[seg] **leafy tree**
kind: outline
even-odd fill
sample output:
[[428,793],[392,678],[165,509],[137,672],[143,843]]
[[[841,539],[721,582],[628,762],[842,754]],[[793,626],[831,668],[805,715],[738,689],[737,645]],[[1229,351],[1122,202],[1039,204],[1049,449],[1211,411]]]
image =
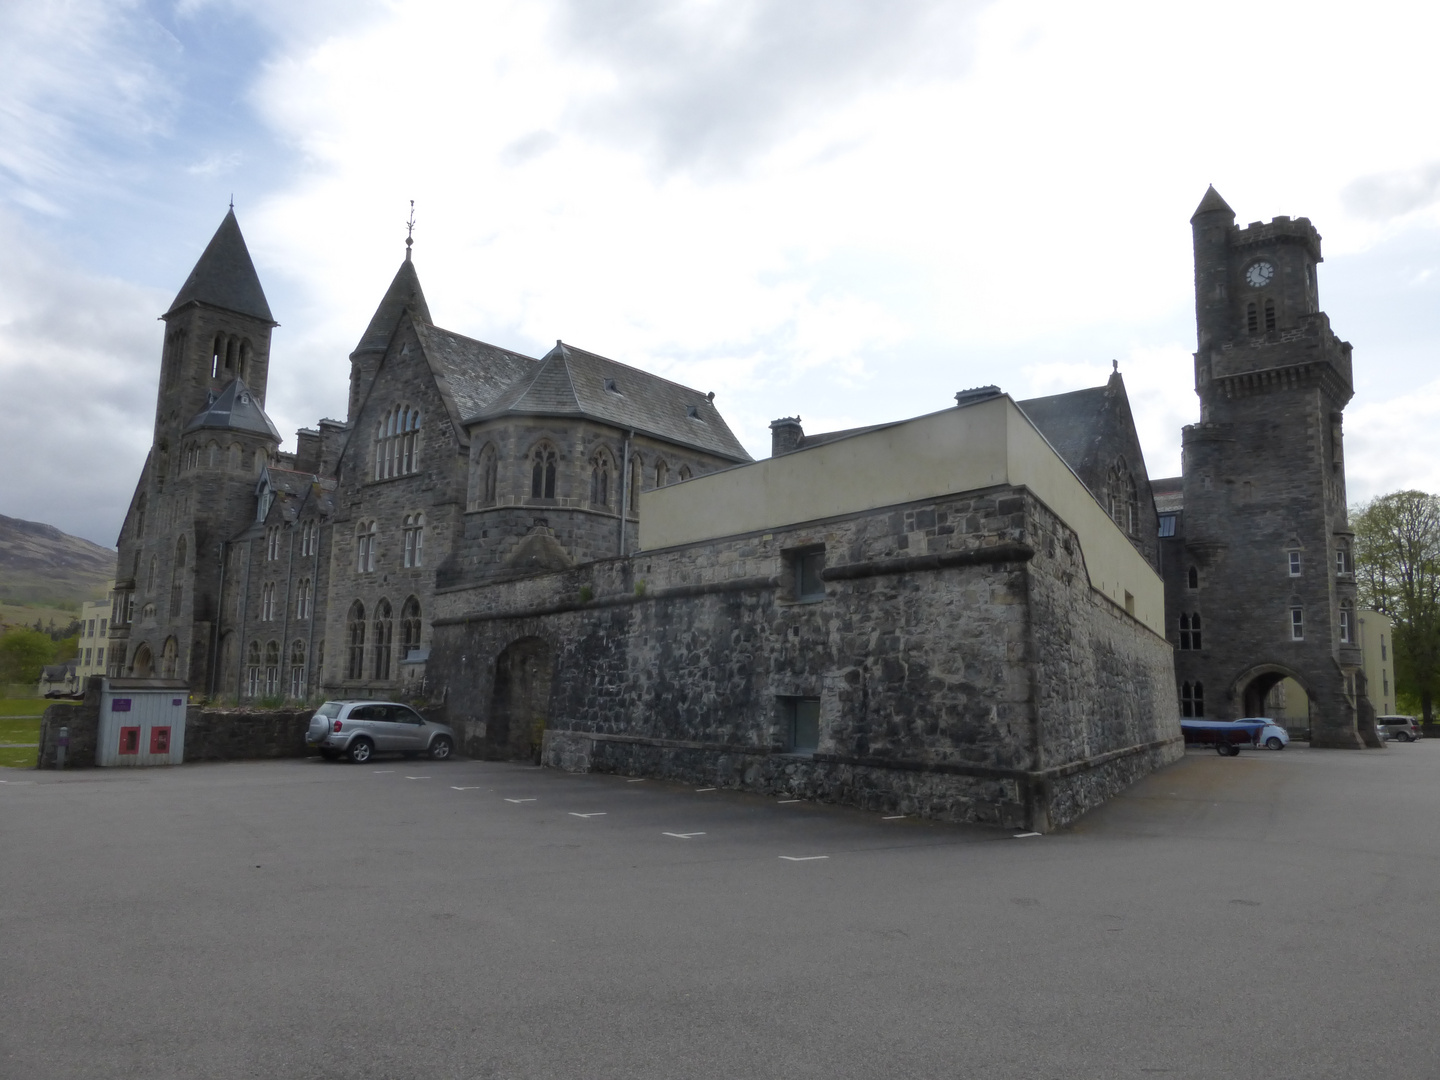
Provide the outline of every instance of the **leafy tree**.
[[79,638],[77,634],[61,638],[55,642],[55,651],[52,663],[64,663],[76,659],[79,651]]
[[1355,570],[1359,597],[1364,604],[1390,617],[1395,625],[1392,638],[1397,690],[1418,696],[1426,723],[1434,722],[1434,698],[1440,686],[1440,497],[1413,490],[1382,495],[1352,512],[1352,523],[1355,533]]
[[29,684],[38,682],[43,666],[51,662],[55,652],[55,643],[46,633],[25,628],[14,628],[0,635],[0,683]]

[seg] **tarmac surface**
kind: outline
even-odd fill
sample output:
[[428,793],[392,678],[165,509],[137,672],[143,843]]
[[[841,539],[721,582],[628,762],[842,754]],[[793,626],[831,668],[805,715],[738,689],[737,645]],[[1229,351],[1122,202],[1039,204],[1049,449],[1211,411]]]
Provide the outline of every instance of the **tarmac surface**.
[[812,1078],[1437,1078],[1440,1065],[1432,1013],[1440,988],[1440,740],[1374,751],[1247,751],[1235,760],[1197,749],[1063,832],[1032,837],[610,776],[575,776],[510,764],[379,760],[363,766],[309,760],[69,772],[0,771],[0,1079],[103,1078]]

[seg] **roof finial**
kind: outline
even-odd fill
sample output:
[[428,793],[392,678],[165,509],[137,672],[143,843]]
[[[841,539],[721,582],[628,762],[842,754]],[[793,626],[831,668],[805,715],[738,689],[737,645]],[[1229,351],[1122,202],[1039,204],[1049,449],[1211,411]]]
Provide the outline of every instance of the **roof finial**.
[[406,261],[411,261],[411,250],[413,243],[413,230],[415,225],[414,208],[414,200],[410,200],[410,214],[407,224],[406,252],[405,257]]
[[1118,359],[1112,359],[1112,373],[1118,373]]
[[230,196],[229,204],[229,208],[233,213],[234,203],[233,191]]

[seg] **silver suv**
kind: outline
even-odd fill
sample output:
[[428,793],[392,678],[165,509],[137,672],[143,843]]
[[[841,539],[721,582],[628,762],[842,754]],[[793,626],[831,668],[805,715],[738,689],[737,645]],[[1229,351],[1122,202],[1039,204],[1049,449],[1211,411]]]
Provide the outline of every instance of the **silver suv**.
[[1376,717],[1377,728],[1385,738],[1407,742],[1413,742],[1421,737],[1420,730],[1413,717],[1402,715],[1382,715]]
[[424,754],[435,760],[445,760],[451,756],[455,744],[453,730],[447,725],[427,720],[408,706],[386,701],[327,701],[312,716],[306,737],[307,746],[318,750],[322,757],[332,761],[346,754],[355,763],[365,763],[377,753],[397,753],[409,756]]

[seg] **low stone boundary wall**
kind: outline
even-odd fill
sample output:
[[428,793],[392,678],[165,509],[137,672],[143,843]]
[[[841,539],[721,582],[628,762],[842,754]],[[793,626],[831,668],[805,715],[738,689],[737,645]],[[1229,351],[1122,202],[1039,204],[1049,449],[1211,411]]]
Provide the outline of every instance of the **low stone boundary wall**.
[[[193,705],[187,707],[184,753],[184,762],[268,759],[306,756],[305,733],[314,710],[310,707],[269,710],[238,708],[218,708]],[[68,728],[69,743],[66,754],[65,769],[95,767],[99,716],[99,696],[80,705],[50,705],[42,717],[37,768],[55,769],[60,727]]]
[[185,762],[306,757],[305,733],[314,711],[311,707],[268,710],[191,706],[187,709],[184,754]]

